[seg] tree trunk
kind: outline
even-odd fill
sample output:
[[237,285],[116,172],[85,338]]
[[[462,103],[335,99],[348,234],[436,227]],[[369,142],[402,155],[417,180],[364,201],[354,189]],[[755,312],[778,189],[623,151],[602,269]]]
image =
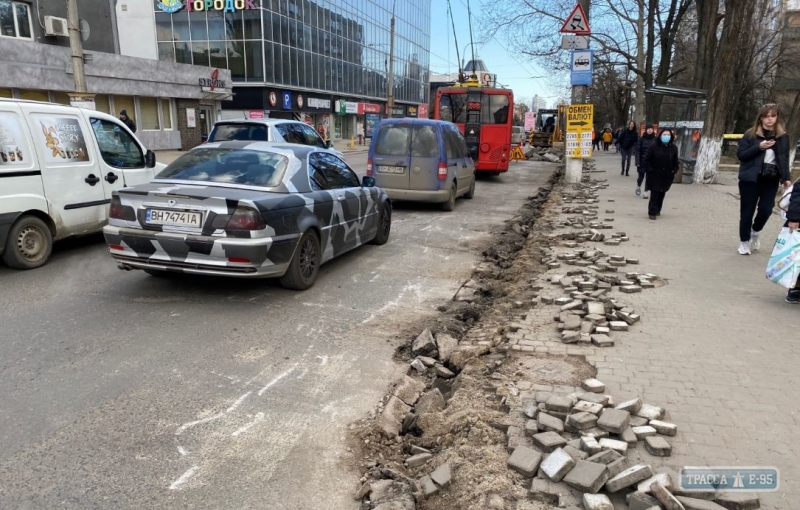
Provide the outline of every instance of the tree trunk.
[[708,99],[708,107],[694,173],[694,182],[705,184],[716,182],[726,119],[727,107],[734,92],[736,74],[739,63],[740,48],[749,41],[749,35],[755,4],[752,0],[726,0],[726,14],[717,57],[713,70],[714,81],[710,83],[711,87]]
[[714,61],[717,45],[717,38],[716,36],[719,19],[719,0],[696,0],[696,7],[698,22],[697,47],[695,74],[694,84],[696,88],[707,89],[713,80],[714,72]]
[[642,74],[645,64],[645,10],[644,0],[637,0],[638,6],[637,33],[637,49],[636,62],[637,70],[636,77],[634,122],[638,125],[644,122],[645,116],[645,82]]

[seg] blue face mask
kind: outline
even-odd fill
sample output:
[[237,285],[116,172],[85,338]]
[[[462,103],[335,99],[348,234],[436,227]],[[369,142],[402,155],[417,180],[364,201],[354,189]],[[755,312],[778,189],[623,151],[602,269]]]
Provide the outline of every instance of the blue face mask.
[[661,135],[660,139],[663,144],[669,144],[671,140],[671,136],[669,135],[663,134],[665,135]]

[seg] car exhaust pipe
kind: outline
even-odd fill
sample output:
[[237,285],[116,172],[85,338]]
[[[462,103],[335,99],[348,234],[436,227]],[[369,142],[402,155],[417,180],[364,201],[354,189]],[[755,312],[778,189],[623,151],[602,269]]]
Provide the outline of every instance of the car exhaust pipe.
[[130,265],[121,263],[117,265],[118,269],[128,271],[132,270],[132,268]]

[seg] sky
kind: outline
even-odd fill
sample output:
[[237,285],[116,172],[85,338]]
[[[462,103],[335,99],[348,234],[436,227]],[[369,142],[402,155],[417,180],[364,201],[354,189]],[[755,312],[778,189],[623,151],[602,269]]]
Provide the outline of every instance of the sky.
[[[482,59],[491,73],[497,73],[497,82],[514,91],[516,102],[523,98],[530,107],[530,100],[537,94],[545,98],[548,107],[559,98],[558,91],[547,85],[547,73],[526,56],[509,52],[504,42],[498,37],[486,41],[482,40],[478,21],[482,0],[469,0],[473,18],[472,26],[476,57]],[[454,73],[458,71],[455,42],[453,36],[452,23],[449,16],[447,0],[432,0],[431,46],[430,65],[432,74],[441,74]],[[469,31],[469,18],[467,12],[467,0],[450,0],[453,10],[458,42],[458,51],[467,63],[471,58]]]

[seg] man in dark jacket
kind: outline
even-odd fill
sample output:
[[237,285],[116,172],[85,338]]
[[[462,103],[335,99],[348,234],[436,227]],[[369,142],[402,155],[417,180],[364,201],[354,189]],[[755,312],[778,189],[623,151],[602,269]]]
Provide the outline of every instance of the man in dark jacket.
[[621,175],[629,176],[631,162],[631,157],[633,154],[633,150],[638,140],[638,135],[636,123],[634,121],[630,121],[627,128],[620,134],[617,141],[619,146],[619,151],[622,157],[622,168]]
[[[787,222],[786,226],[793,232],[800,228],[800,181],[799,181],[793,185],[790,203],[787,213]],[[786,302],[792,304],[800,304],[800,279],[797,280],[794,288],[789,290],[786,298]]]
[[[654,124],[646,124],[646,130],[642,137],[638,139],[634,147],[635,164],[636,164],[638,176],[637,180],[636,194],[638,197],[641,193],[641,188],[646,175],[647,170],[644,164],[646,154],[650,146],[655,140]],[[645,199],[649,199],[649,192],[645,190],[643,197]]]
[[119,119],[131,130],[131,132],[135,133],[137,129],[135,122],[127,116],[127,112],[124,108],[120,113]]

